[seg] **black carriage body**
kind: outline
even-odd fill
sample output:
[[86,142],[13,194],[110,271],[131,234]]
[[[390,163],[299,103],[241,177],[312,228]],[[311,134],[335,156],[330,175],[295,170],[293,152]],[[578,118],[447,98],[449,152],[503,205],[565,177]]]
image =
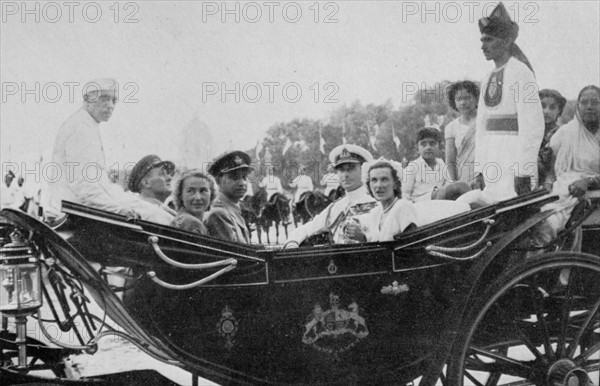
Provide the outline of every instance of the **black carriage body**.
[[[511,265],[507,246],[514,246],[525,233],[550,214],[540,212],[540,207],[553,199],[539,192],[441,221],[425,228],[409,232],[392,242],[329,246],[281,250],[225,242],[140,221],[129,222],[118,216],[68,203],[63,206],[70,219],[60,241],[52,231],[30,219],[17,225],[39,228],[43,242],[59,244],[67,268],[77,271],[89,261],[108,266],[128,267],[133,277],[122,304],[94,271],[87,266],[85,281],[116,322],[181,363],[190,371],[217,382],[251,384],[404,384],[424,374],[424,384],[433,384],[446,361],[469,300],[485,289],[487,284]],[[173,288],[188,285],[220,270],[223,266],[201,271],[182,266],[235,260],[228,271],[203,284],[184,289]]]

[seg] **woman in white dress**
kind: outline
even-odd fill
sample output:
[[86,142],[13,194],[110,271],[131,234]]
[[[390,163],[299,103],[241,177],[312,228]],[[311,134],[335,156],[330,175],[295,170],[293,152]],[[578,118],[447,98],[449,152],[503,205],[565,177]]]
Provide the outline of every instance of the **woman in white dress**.
[[[372,241],[393,241],[394,236],[410,228],[416,227],[418,223],[417,214],[414,204],[407,200],[401,198],[401,184],[398,171],[401,167],[400,163],[384,160],[379,160],[362,167],[367,168],[366,177],[366,184],[368,192],[379,202],[379,206],[372,210],[366,220],[370,224],[348,223],[345,231],[347,237],[363,242]],[[365,233],[366,228],[370,231]]]

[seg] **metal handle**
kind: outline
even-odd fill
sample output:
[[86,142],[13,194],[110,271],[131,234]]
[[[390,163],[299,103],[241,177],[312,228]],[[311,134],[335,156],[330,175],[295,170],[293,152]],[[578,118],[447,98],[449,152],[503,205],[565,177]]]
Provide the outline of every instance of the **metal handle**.
[[434,256],[448,259],[458,261],[469,260],[474,259],[480,256],[488,247],[492,245],[492,244],[489,240],[484,247],[479,251],[473,255],[470,256],[460,257],[451,256],[440,252],[433,251],[427,252],[432,256]]
[[459,252],[465,252],[475,248],[482,244],[487,236],[491,228],[495,222],[493,219],[486,219],[482,221],[487,225],[487,226],[482,236],[473,244],[462,247],[446,247],[431,245],[427,246],[426,250],[430,255],[439,256],[438,254],[434,254],[434,252],[448,253]]
[[237,263],[237,259],[230,258],[223,260],[209,263],[189,264],[178,262],[170,258],[164,254],[158,245],[159,238],[156,236],[151,236],[147,239],[152,246],[156,254],[164,261],[168,264],[178,268],[187,269],[205,269],[231,265],[235,266]]
[[230,265],[198,281],[183,285],[179,285],[168,283],[156,277],[156,272],[152,271],[147,272],[147,276],[155,283],[165,288],[175,290],[184,290],[194,288],[202,285],[213,280],[218,277],[234,269],[237,264],[237,260],[233,259]]

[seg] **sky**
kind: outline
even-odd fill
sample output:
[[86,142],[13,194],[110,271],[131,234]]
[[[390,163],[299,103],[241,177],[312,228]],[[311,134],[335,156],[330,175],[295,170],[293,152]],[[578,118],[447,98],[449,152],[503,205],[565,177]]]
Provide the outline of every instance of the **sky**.
[[[2,1],[0,32],[0,76],[3,90],[0,117],[0,157],[3,175],[8,164],[35,170],[35,161],[49,162],[54,139],[61,124],[81,106],[82,85],[95,78],[114,77],[119,83],[120,100],[110,121],[100,125],[109,166],[134,162],[151,153],[176,161],[181,159],[182,143],[203,143],[204,137],[212,139],[212,149],[197,157],[201,163],[227,150],[252,149],[272,125],[298,118],[327,120],[333,110],[358,100],[364,104],[382,104],[391,99],[396,108],[410,100],[416,89],[434,86],[437,82],[468,79],[480,81],[493,66],[481,53],[477,20],[489,14],[497,2],[371,1],[265,1],[249,2],[223,1],[36,2]],[[572,100],[584,85],[600,83],[599,1],[506,1],[506,8],[521,28],[517,42],[533,64],[539,88],[554,88]],[[204,122],[211,132],[195,135],[184,129],[193,120]]]

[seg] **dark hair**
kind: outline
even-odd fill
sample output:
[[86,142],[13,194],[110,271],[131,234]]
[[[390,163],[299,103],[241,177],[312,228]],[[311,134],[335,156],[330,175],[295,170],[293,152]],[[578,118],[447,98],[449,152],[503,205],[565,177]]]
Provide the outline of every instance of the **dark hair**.
[[600,97],[600,89],[598,86],[594,85],[587,85],[589,86],[585,86],[580,92],[577,99],[577,102],[579,102],[583,93],[586,91],[590,90],[594,90]]
[[539,92],[539,96],[540,100],[544,98],[554,98],[557,102],[559,106],[559,116],[561,115],[565,106],[567,101],[557,90],[549,89],[544,89]]
[[[455,97],[459,90],[465,90],[476,98],[476,102],[479,98],[479,94],[480,92],[479,85],[476,83],[468,80],[464,80],[459,82],[453,83],[450,87],[448,91],[448,101],[449,105],[453,110],[458,111],[455,102]],[[476,104],[477,107],[477,101]]]
[[181,175],[177,181],[175,188],[173,192],[174,203],[177,210],[183,209],[183,201],[182,197],[183,191],[183,185],[185,180],[191,177],[196,177],[206,179],[209,183],[209,188],[211,196],[209,205],[207,208],[208,211],[216,197],[216,184],[214,178],[211,176],[201,172],[199,169],[191,169],[186,171]]
[[439,132],[437,129],[430,127],[426,127],[421,129],[417,132],[417,143],[426,138],[432,138],[436,140],[439,144],[440,140]]
[[370,172],[375,169],[382,168],[389,168],[391,171],[392,178],[395,184],[394,189],[394,195],[399,198],[401,197],[401,182],[397,171],[390,162],[386,161],[378,161],[369,167],[367,174],[367,178],[366,185],[368,193],[373,196],[370,186]]

